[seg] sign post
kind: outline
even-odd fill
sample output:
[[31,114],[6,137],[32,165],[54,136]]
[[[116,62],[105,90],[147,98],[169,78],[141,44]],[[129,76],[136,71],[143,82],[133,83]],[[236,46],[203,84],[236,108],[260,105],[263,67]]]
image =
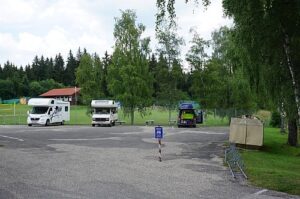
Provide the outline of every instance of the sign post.
[[161,153],[162,152],[161,149],[161,140],[163,137],[163,128],[159,126],[158,126],[156,127],[155,128],[155,138],[158,139],[159,155],[159,162],[163,161],[162,160]]

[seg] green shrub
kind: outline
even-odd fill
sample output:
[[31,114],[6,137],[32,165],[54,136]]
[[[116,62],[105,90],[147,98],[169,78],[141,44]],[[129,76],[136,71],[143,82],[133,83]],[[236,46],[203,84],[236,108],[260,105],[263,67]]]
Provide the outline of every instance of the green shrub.
[[280,113],[277,111],[273,112],[272,112],[270,124],[272,127],[278,127],[279,129],[281,121]]

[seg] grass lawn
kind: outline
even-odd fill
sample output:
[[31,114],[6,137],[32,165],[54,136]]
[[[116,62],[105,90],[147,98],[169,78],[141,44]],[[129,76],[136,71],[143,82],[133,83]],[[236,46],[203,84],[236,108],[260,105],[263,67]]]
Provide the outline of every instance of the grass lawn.
[[26,105],[16,104],[14,110],[14,105],[12,104],[0,104],[0,125],[15,124],[26,124],[27,115],[27,111],[31,109],[30,107]]
[[264,139],[264,146],[262,150],[258,151],[243,151],[242,156],[245,162],[246,166],[246,172],[249,177],[250,182],[254,185],[265,188],[279,191],[297,195],[300,195],[300,147],[291,147],[287,145],[287,134],[281,135],[278,128],[265,128]]
[[[15,124],[26,124],[27,112],[31,107],[24,105],[19,104],[15,105],[15,113],[14,110],[14,105],[8,105],[0,104],[0,125]],[[167,109],[161,108],[153,109],[149,108],[147,113],[148,114],[142,117],[139,112],[135,111],[135,116],[134,125],[145,125],[145,120],[154,120],[154,125],[168,125],[169,113]],[[70,111],[71,109],[71,120],[65,123],[72,125],[91,125],[91,116],[88,112],[86,106],[71,106]],[[228,126],[228,118],[221,118],[217,116],[215,117],[212,115],[206,115],[205,117],[204,124],[201,124],[201,126]],[[119,114],[119,120],[124,121],[126,125],[130,125],[130,118],[123,113],[120,109]],[[177,120],[178,110],[171,111],[171,120]]]
[[[169,125],[169,112],[167,109],[161,108],[153,109],[149,108],[146,115],[142,116],[140,114],[137,110],[135,113],[134,125],[145,125],[146,120],[154,120],[154,124],[157,125]],[[91,116],[87,111],[87,107],[85,106],[71,106],[71,120],[70,122],[66,122],[66,124],[91,124]],[[206,117],[203,125],[206,126],[225,126],[229,125],[228,118],[221,118],[217,116],[215,117],[212,115],[206,115]],[[118,113],[119,121],[125,121],[125,125],[130,125],[130,118],[129,116],[125,116],[121,108]],[[177,110],[173,110],[172,112],[171,110],[171,120],[175,120],[177,121],[178,112]]]

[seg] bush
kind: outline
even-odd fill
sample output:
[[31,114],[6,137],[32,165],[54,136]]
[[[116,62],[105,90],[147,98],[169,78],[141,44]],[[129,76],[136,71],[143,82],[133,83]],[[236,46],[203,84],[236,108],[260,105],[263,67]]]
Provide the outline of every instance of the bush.
[[280,113],[277,111],[273,112],[272,112],[270,124],[272,127],[278,127],[279,129],[281,121]]

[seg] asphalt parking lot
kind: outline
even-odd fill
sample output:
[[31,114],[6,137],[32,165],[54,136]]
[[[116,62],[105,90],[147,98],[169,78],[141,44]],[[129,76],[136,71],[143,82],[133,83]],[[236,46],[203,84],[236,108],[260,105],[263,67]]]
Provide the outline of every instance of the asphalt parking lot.
[[105,198],[206,198],[259,198],[263,199],[272,198],[300,198],[251,186],[245,181],[233,180],[228,168],[223,165],[223,144],[228,138],[228,128],[224,127],[204,128],[174,128],[164,127],[165,136],[162,142],[162,162],[158,162],[158,146],[157,141],[153,139],[154,127],[140,127],[120,126],[110,127],[68,126],[33,127],[21,126],[0,126],[0,198],[90,198],[94,199]]

